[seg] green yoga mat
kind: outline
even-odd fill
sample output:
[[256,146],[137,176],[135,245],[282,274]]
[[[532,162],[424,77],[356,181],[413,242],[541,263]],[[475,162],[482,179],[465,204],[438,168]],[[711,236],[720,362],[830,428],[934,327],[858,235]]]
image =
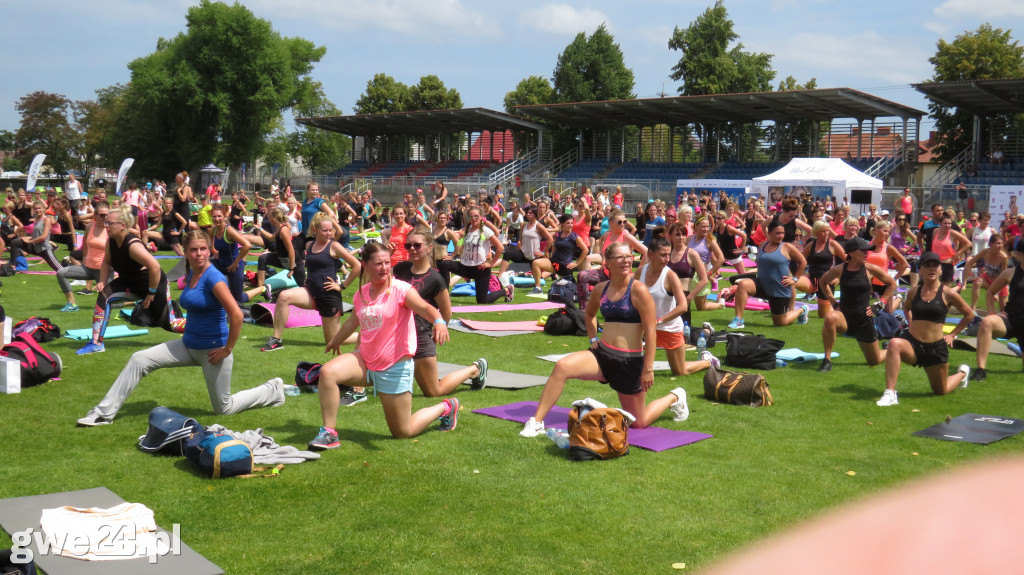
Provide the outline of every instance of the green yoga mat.
[[[148,334],[149,329],[132,329],[126,325],[108,325],[103,337],[105,339],[113,339]],[[83,341],[91,339],[92,335],[92,328],[82,328],[84,329],[67,330],[66,337],[79,341]]]

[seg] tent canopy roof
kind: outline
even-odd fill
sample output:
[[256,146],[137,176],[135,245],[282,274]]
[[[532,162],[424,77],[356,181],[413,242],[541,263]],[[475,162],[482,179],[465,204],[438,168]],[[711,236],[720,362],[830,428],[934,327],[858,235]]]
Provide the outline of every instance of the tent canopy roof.
[[762,190],[772,186],[820,186],[841,187],[845,189],[864,189],[881,190],[884,184],[880,179],[872,177],[854,168],[841,159],[831,158],[795,158],[778,171],[752,180],[752,189]]

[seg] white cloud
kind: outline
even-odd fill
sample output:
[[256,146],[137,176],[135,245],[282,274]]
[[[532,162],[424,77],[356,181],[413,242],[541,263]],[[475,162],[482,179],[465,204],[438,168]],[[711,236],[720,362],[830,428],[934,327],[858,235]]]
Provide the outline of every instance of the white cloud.
[[999,21],[1011,17],[1017,17],[1024,16],[1024,3],[1019,0],[948,0],[934,9],[934,14],[941,19],[956,20],[966,17],[977,20],[993,20],[997,26]]
[[527,10],[520,16],[520,22],[525,25],[533,27],[543,32],[562,34],[576,34],[580,32],[591,32],[603,23],[608,24],[609,18],[602,12],[588,8],[580,10],[566,4],[547,4],[540,7]]
[[[465,36],[492,36],[500,32],[500,28],[484,16],[465,7],[460,0],[436,0],[429,2],[418,0],[347,0],[335,2],[324,2],[320,0],[293,0],[283,3],[276,0],[253,0],[245,2],[258,16],[272,20],[279,18],[300,19],[320,25],[347,31],[373,31],[409,33],[430,42],[443,42],[450,33]],[[382,37],[381,42],[389,42],[388,38]]]
[[824,78],[837,78],[845,84],[861,83],[888,84],[920,82],[931,74],[927,60],[931,55],[927,49],[900,37],[884,37],[873,31],[866,31],[848,36],[838,36],[816,33],[798,33],[776,47],[773,67],[779,71],[779,76],[792,75],[802,82],[816,76],[820,81]]

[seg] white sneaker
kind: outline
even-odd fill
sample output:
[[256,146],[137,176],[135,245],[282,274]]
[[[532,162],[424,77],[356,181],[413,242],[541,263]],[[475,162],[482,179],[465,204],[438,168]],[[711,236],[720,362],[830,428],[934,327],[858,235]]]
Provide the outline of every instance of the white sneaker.
[[545,433],[544,421],[537,421],[535,418],[531,417],[526,423],[520,433],[520,437],[531,438]]
[[875,403],[879,406],[887,407],[888,406],[898,405],[897,392],[893,390],[886,389],[883,394],[883,396]]
[[961,364],[958,369],[958,372],[962,372],[964,375],[963,381],[959,384],[958,388],[962,389],[967,388],[969,384],[970,370],[969,366],[965,364]]
[[721,361],[717,358],[709,351],[705,350],[700,355],[698,359],[708,361],[715,369],[719,369],[721,366]]
[[92,409],[86,416],[77,420],[77,425],[81,427],[94,427],[104,425],[109,425],[112,420],[104,417],[95,409]]
[[689,411],[686,398],[686,393],[684,389],[680,387],[677,387],[670,392],[678,398],[678,400],[670,406],[673,416],[674,421],[686,421],[689,416]]
[[507,287],[510,283],[510,274],[513,272],[507,271],[500,274],[498,278],[500,284],[503,288]]

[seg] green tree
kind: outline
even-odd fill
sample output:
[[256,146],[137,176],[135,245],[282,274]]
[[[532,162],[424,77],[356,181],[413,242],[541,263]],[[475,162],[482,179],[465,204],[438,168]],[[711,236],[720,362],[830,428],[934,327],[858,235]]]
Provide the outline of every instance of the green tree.
[[682,55],[678,63],[672,68],[671,78],[682,83],[677,92],[686,95],[702,95],[745,92],[770,91],[775,72],[771,67],[772,55],[764,53],[752,53],[744,51],[741,42],[730,48],[728,47],[740,37],[733,31],[733,24],[721,0],[716,0],[715,6],[709,8],[685,29],[676,28],[668,43],[670,49],[680,51]]
[[609,100],[634,98],[634,76],[632,70],[626,67],[621,49],[603,23],[589,37],[581,31],[558,57],[552,80],[555,94],[555,101],[559,103]]
[[20,98],[15,107],[21,115],[19,128],[16,134],[21,160],[27,163],[35,155],[41,153],[46,154],[46,165],[50,166],[57,174],[65,174],[69,168],[77,167],[78,150],[82,139],[72,125],[71,115],[73,107],[72,101],[62,95],[37,91]]
[[16,133],[6,130],[0,130],[0,151],[13,151],[16,145]]
[[519,106],[547,104],[554,101],[554,91],[550,82],[546,78],[531,75],[519,82],[514,90],[506,93],[504,100],[504,110],[510,114],[516,114],[515,108]]
[[[940,39],[937,45],[937,51],[929,60],[934,70],[930,82],[958,82],[997,79],[1015,79],[1024,78],[1024,47],[1011,38],[1011,31],[993,27],[986,22],[973,32],[965,32],[950,42]],[[973,115],[931,100],[928,107],[931,117],[935,119],[935,126],[939,136],[935,150],[941,161],[950,161],[972,143]],[[1021,121],[1018,117],[999,116],[992,118],[983,127],[982,142],[992,140],[994,134],[999,135]]]
[[355,114],[375,114],[401,112],[409,109],[410,93],[408,86],[383,73],[377,73],[367,84],[367,88],[355,104]]
[[28,166],[20,159],[12,155],[4,157],[3,163],[0,166],[0,171],[25,172]]
[[258,155],[264,140],[272,131],[282,112],[294,106],[311,81],[310,75],[314,63],[319,61],[326,50],[304,39],[283,37],[272,29],[270,22],[256,17],[243,5],[201,0],[199,4],[190,8],[186,17],[187,31],[169,40],[159,39],[156,52],[130,63],[131,80],[117,119],[117,136],[123,144],[123,155],[135,156],[137,173],[167,173],[213,161],[234,166]]
[[[351,141],[348,136],[326,130],[298,125],[297,130],[289,135],[289,151],[293,157],[300,159],[303,165],[313,173],[326,173],[347,164]],[[325,96],[321,82],[314,82],[310,90],[295,106],[293,110],[297,117],[316,117],[339,116],[343,113]]]
[[409,99],[406,110],[440,110],[459,109],[463,106],[461,98],[457,90],[446,88],[443,82],[435,75],[428,75],[420,78],[418,83],[409,89]]
[[76,102],[74,108],[75,126],[82,135],[81,155],[83,160],[83,172],[89,166],[117,166],[124,156],[119,156],[120,147],[116,138],[116,122],[123,97],[127,89],[125,84],[117,84],[96,90],[97,99]]

